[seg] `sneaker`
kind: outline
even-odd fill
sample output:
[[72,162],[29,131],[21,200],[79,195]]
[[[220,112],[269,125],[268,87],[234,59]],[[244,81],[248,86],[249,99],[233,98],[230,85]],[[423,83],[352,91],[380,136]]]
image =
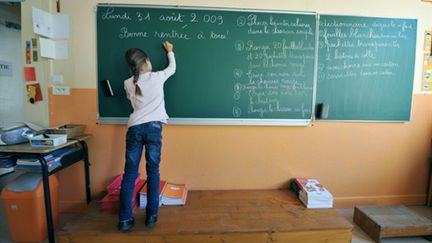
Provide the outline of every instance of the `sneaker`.
[[146,216],[145,224],[147,228],[153,228],[156,224],[158,219],[158,215],[156,214],[154,215],[152,215]]
[[133,228],[134,224],[134,219],[133,217],[127,220],[119,221],[118,226],[118,230],[122,232],[126,232],[131,230]]

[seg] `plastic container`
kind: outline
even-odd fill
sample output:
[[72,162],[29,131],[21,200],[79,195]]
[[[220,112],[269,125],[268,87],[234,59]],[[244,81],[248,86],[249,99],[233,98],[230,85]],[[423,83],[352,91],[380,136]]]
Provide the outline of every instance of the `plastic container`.
[[[43,189],[43,184],[41,174],[37,173],[27,173],[18,177],[14,180],[10,182],[3,188],[1,196],[4,202],[4,206],[7,217],[12,240],[15,242],[39,242],[45,240],[47,237],[47,226],[45,208]],[[49,176],[50,186],[50,190],[52,213],[54,228],[56,228],[58,220],[58,178],[54,175]]]

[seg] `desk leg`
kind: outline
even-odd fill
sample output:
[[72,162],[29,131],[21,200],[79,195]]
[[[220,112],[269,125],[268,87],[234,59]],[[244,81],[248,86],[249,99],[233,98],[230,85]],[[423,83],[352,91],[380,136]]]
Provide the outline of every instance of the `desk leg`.
[[85,173],[86,195],[87,203],[88,205],[91,201],[91,197],[90,178],[90,173],[89,169],[90,165],[88,153],[88,147],[85,141],[80,141],[81,144],[84,150],[84,163]]
[[49,177],[48,169],[46,160],[42,157],[44,156],[39,156],[38,158],[42,166],[42,175],[44,191],[44,196],[46,215],[47,224],[48,232],[49,243],[54,243],[55,241],[54,228],[53,224],[52,211],[50,194]]

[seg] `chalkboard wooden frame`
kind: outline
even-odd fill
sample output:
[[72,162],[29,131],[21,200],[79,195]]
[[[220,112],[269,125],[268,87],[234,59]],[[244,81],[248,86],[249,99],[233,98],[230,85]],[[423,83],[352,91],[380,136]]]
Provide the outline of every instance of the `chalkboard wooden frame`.
[[[318,41],[319,33],[318,13],[314,12],[300,11],[289,11],[277,10],[259,9],[237,8],[224,8],[202,7],[185,6],[165,5],[128,4],[120,4],[100,3],[96,5],[96,12],[99,7],[112,7],[145,8],[168,9],[200,10],[224,11],[241,12],[268,13],[294,14],[313,15],[315,16],[315,42],[313,75],[311,103],[311,113],[309,118],[305,119],[274,119],[268,118],[264,119],[246,118],[179,118],[173,117],[169,119],[168,123],[176,125],[247,125],[270,126],[310,126],[314,115],[315,100],[317,64]],[[128,118],[126,117],[105,117],[99,115],[99,98],[98,101],[98,111],[97,118],[101,124],[127,124]],[[96,37],[96,46],[98,45],[98,41]],[[100,89],[99,85],[97,85],[97,89]],[[98,27],[96,23],[96,31]],[[100,80],[98,76],[96,80]],[[97,14],[96,16],[96,21],[97,23]],[[96,49],[96,55],[97,53],[97,47]],[[97,62],[96,65],[98,67]]]

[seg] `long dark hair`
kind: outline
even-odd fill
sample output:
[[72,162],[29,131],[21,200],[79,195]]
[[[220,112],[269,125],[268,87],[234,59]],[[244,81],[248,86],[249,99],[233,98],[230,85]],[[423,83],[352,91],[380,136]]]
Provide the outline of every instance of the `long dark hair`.
[[148,57],[146,53],[140,49],[138,48],[131,48],[126,51],[125,56],[126,61],[133,75],[133,81],[135,85],[135,94],[138,95],[142,95],[142,94],[141,90],[137,84],[137,83],[139,76],[140,70],[146,61]]

